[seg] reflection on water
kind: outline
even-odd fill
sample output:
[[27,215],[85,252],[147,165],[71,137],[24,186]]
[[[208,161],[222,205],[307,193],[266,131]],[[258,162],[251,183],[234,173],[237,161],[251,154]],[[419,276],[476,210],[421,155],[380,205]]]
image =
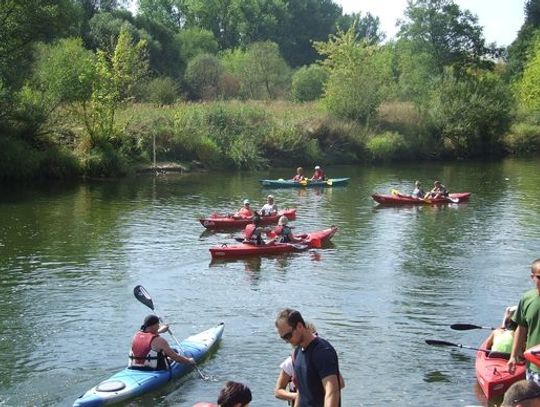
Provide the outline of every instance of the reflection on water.
[[[159,312],[181,338],[223,321],[226,325],[222,346],[202,367],[217,380],[204,383],[194,374],[128,405],[190,406],[200,400],[213,400],[226,379],[248,382],[257,406],[282,406],[272,392],[279,364],[291,351],[275,334],[274,317],[281,306],[297,307],[337,349],[347,386],[343,393],[344,406],[445,406],[488,405],[475,384],[473,350],[435,348],[425,344],[425,339],[433,338],[478,346],[488,333],[479,331],[457,332],[448,327],[453,323],[498,325],[501,312],[530,287],[528,264],[539,255],[540,239],[537,162],[508,160],[500,163],[414,163],[379,168],[341,167],[330,170],[352,178],[347,187],[314,189],[262,189],[257,179],[288,177],[288,169],[262,173],[189,174],[63,186],[40,185],[0,191],[0,383],[0,405],[71,405],[78,395],[125,365],[130,339],[148,310],[133,298],[132,288],[141,283],[152,293]],[[295,232],[319,230],[335,224],[340,229],[328,247],[283,255],[211,261],[209,247],[233,241],[242,231],[206,231],[197,219],[214,212],[231,213],[246,196],[259,208],[271,192],[280,208],[298,208]],[[427,184],[438,178],[453,191],[472,191],[470,203],[434,206],[378,207],[370,194],[397,189],[408,191],[416,178]]]

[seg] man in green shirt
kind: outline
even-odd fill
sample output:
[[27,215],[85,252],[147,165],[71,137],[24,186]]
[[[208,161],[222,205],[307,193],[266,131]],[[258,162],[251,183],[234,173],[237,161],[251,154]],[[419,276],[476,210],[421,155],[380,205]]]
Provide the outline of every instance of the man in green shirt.
[[[535,285],[535,288],[525,293],[520,300],[517,310],[512,318],[518,325],[515,334],[514,342],[510,358],[507,365],[510,373],[515,371],[517,360],[522,359],[524,350],[540,344],[540,259],[536,259],[531,266],[531,277]],[[540,366],[530,363],[528,363],[526,375],[528,380],[532,380],[540,385]]]

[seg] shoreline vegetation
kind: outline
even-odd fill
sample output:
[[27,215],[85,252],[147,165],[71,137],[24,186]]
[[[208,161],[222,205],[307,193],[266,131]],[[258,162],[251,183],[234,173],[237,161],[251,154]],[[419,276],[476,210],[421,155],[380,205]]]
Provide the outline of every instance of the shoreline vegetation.
[[[121,2],[89,2],[85,0],[46,0],[39,2],[0,2],[0,37],[5,42],[0,49],[0,182],[34,179],[114,178],[153,168],[154,161],[171,169],[250,170],[274,167],[374,163],[400,161],[500,158],[509,155],[534,155],[540,152],[540,17],[540,0],[528,0],[525,4],[525,21],[515,40],[507,49],[486,43],[476,17],[450,0],[414,0],[409,2],[395,40],[385,42],[378,18],[368,13],[347,15],[333,1],[307,0],[310,12],[291,6],[287,11],[271,0],[259,0],[268,8],[250,9],[254,3],[225,16],[201,0],[186,3],[177,16],[159,0],[140,0],[137,15],[121,7]],[[266,18],[252,19],[259,12]]]

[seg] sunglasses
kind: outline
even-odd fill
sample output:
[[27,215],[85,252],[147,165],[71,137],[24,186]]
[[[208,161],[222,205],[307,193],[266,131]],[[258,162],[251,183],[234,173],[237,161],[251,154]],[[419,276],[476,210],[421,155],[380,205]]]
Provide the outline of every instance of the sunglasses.
[[292,338],[294,330],[293,328],[292,330],[285,334],[281,336],[280,336],[282,340],[287,341],[288,341]]

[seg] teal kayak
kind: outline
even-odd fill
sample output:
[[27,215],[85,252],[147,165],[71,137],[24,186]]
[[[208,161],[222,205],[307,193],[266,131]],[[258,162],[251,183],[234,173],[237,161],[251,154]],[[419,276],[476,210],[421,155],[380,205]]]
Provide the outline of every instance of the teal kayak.
[[[173,361],[168,370],[141,370],[126,368],[106,379],[79,397],[72,406],[101,406],[118,402],[150,392],[175,379],[184,376],[193,370],[192,366]],[[188,357],[193,357],[198,363],[203,360],[221,339],[225,325],[222,323],[214,327],[185,339],[181,342],[182,354]],[[174,350],[178,352],[177,346],[171,346]]]
[[267,187],[289,187],[287,188],[296,187],[298,188],[303,187],[325,187],[340,186],[345,185],[349,182],[350,178],[330,178],[324,181],[313,181],[309,180],[297,181],[281,179],[274,180],[270,179],[263,179],[258,181],[264,186]]

